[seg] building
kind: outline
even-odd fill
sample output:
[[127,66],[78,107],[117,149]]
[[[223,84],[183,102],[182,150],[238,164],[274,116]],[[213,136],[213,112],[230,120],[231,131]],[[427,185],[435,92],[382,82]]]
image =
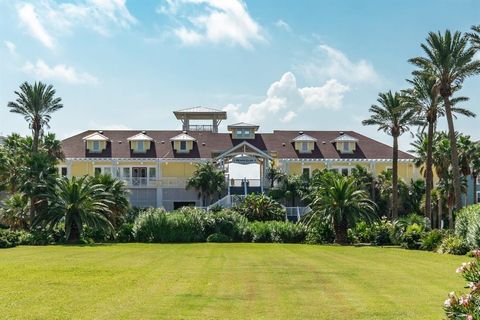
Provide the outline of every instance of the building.
[[[311,175],[313,170],[327,168],[348,176],[356,165],[366,166],[375,176],[391,167],[392,147],[352,131],[290,131],[278,130],[268,133],[259,133],[260,126],[243,122],[227,125],[228,132],[222,133],[218,132],[218,124],[227,118],[226,112],[202,107],[174,111],[174,116],[182,122],[182,130],[147,130],[143,131],[113,130],[86,131],[61,141],[66,160],[59,166],[60,174],[68,176],[78,176],[100,174],[111,174],[125,181],[131,192],[131,202],[133,206],[144,207],[148,206],[161,207],[170,210],[186,205],[201,205],[196,190],[185,190],[187,179],[192,176],[198,162],[213,161],[224,170],[228,187],[224,194],[241,194],[267,191],[269,185],[265,177],[270,166],[276,166],[288,174]],[[406,181],[420,178],[413,164],[413,156],[399,151],[399,177]],[[246,179],[233,173],[234,167],[251,166],[257,173],[256,177]],[[198,124],[191,124],[193,120],[212,120],[212,125]]]

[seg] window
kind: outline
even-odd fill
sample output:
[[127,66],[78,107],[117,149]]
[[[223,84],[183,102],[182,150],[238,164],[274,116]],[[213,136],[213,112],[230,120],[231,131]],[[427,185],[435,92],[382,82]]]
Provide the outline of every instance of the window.
[[307,152],[308,150],[308,143],[306,142],[301,142],[301,151],[303,152]]
[[244,129],[243,133],[244,137],[249,137],[250,135],[250,130],[248,129]]
[[349,152],[350,151],[349,146],[349,142],[343,142],[343,149],[341,149],[345,152]]
[[137,150],[138,152],[142,152],[146,151],[144,149],[144,142],[142,141],[138,141],[137,144]]
[[93,141],[92,144],[92,151],[95,152],[100,152],[100,141]]
[[128,168],[123,168],[122,174],[124,178],[130,178],[130,168],[126,167]]
[[151,166],[148,170],[150,171],[148,171],[149,179],[151,180],[155,180],[156,178],[156,168],[152,167]]
[[61,167],[60,169],[60,173],[62,177],[64,177],[68,175],[68,172],[67,167]]
[[112,168],[110,167],[104,167],[103,170],[103,174],[108,175],[112,175]]
[[102,174],[102,168],[100,167],[95,167],[94,170],[94,175],[97,176]]
[[477,191],[476,197],[477,203],[480,203],[480,191]]
[[242,129],[237,129],[236,132],[237,137],[242,137],[243,136],[243,132]]
[[349,174],[349,169],[347,168],[342,168],[341,171],[341,175],[344,176],[348,176]]
[[302,176],[308,178],[310,177],[310,168],[306,167],[304,168],[302,168]]
[[186,151],[187,149],[187,145],[186,141],[180,141],[180,150],[182,151]]

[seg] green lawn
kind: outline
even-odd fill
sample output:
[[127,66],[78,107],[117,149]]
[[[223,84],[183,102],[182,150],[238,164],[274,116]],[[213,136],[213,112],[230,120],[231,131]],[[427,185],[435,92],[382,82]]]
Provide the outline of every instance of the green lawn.
[[454,269],[468,258],[391,248],[348,247],[266,244],[125,244],[123,245],[23,247],[0,250],[0,319],[252,319],[442,319],[442,303],[449,291],[462,289],[463,281]]

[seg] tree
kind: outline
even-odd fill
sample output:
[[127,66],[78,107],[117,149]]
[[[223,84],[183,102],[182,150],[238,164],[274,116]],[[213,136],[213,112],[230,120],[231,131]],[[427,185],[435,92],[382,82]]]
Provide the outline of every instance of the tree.
[[357,220],[361,219],[372,222],[376,217],[375,210],[375,203],[369,199],[368,193],[364,190],[360,188],[352,177],[346,177],[338,175],[331,175],[332,179],[325,179],[322,186],[314,190],[312,206],[315,212],[323,219],[331,223],[335,232],[335,243],[342,244],[347,244],[347,233],[348,227],[354,224]]
[[[455,204],[455,193],[453,177],[452,173],[448,172],[439,182],[438,189],[441,194],[443,199],[445,199],[448,212],[448,216],[449,228],[452,229],[454,228],[454,224],[453,211]],[[461,181],[461,192],[465,192],[467,186],[464,177]]]
[[112,230],[113,227],[108,218],[110,211],[109,206],[112,205],[111,195],[105,191],[103,185],[95,184],[93,180],[86,177],[68,179],[67,177],[62,177],[57,179],[51,187],[46,195],[48,202],[48,209],[39,213],[34,222],[35,225],[52,228],[62,223],[64,224],[65,236],[68,242],[73,243],[77,242],[83,234],[83,229],[85,225],[95,229],[100,229],[107,232]]
[[[426,182],[425,203],[425,216],[429,217],[433,224],[434,221],[431,206],[431,191],[433,188],[433,154],[434,134],[436,129],[438,118],[445,115],[445,109],[440,96],[438,90],[435,90],[436,86],[436,79],[430,75],[426,74],[421,74],[416,76],[411,80],[406,80],[413,86],[409,89],[404,91],[406,100],[408,107],[414,109],[417,116],[424,120],[427,128],[427,134],[423,135],[424,126],[422,134],[417,136],[418,140],[413,144],[417,156],[415,166],[424,168],[424,174]],[[475,114],[465,109],[459,108],[452,108],[453,112],[469,116],[475,116]],[[456,103],[468,100],[467,98],[461,97],[452,99],[452,103]]]
[[0,224],[4,224],[13,230],[23,230],[28,229],[28,215],[29,211],[28,200],[24,194],[20,193],[15,193],[3,202],[3,208],[0,208]]
[[470,38],[470,39],[472,46],[478,50],[480,50],[480,25],[476,25],[478,26],[472,26],[471,29],[473,31],[472,33],[468,33],[468,35]]
[[275,184],[275,182],[279,182],[283,179],[285,174],[279,169],[273,166],[270,166],[267,172],[267,179],[269,180],[270,184],[270,188],[273,188]]
[[378,130],[384,132],[393,137],[393,154],[392,165],[393,169],[392,184],[392,219],[398,219],[398,139],[400,135],[410,130],[409,126],[421,124],[415,116],[415,111],[411,109],[406,108],[406,104],[400,93],[397,92],[393,93],[390,91],[386,93],[380,93],[377,100],[380,105],[372,105],[369,110],[371,114],[370,118],[363,121],[362,125],[373,125],[378,126]]
[[130,208],[129,199],[129,192],[125,182],[117,179],[109,175],[98,175],[91,178],[93,184],[94,184],[103,186],[104,190],[110,197],[111,203],[108,204],[109,210],[109,219],[113,226],[116,227],[122,222],[123,218]]
[[196,169],[191,178],[188,179],[187,184],[187,189],[196,189],[198,192],[198,197],[202,199],[203,206],[206,206],[210,204],[211,197],[214,195],[219,194],[225,189],[225,177],[223,172],[217,169],[215,165],[211,162],[207,162],[203,163],[196,164]]
[[61,98],[55,96],[56,92],[52,85],[47,85],[41,82],[36,82],[32,85],[25,81],[20,87],[20,91],[15,91],[17,99],[8,103],[11,112],[23,115],[29,126],[32,131],[33,141],[32,148],[32,152],[36,153],[39,145],[39,141],[43,134],[43,131],[45,127],[49,128],[49,122],[51,118],[51,114],[57,111],[63,107],[61,103]]
[[453,92],[459,88],[459,87],[467,77],[480,73],[480,61],[475,60],[474,56],[477,50],[473,47],[469,45],[469,37],[459,32],[452,33],[447,29],[443,35],[441,32],[430,32],[426,40],[427,44],[420,44],[427,57],[415,57],[408,61],[420,68],[415,74],[434,78],[436,82],[435,87],[435,91],[439,92],[445,106],[445,114],[447,119],[451,149],[451,159],[453,180],[453,184],[455,191],[455,200],[457,209],[462,208],[460,171],[454,125],[451,98]]

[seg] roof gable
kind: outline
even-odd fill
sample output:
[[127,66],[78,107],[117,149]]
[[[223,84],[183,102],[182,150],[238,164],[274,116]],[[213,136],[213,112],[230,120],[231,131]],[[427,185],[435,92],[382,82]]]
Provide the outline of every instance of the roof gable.
[[84,137],[83,136],[83,140],[88,141],[109,141],[109,138],[99,132],[95,132],[93,133],[88,135]]
[[298,136],[291,140],[294,142],[312,142],[310,141],[316,142],[317,140],[317,139],[309,135],[302,133],[302,134]]
[[196,139],[189,135],[185,133],[181,133],[181,134],[175,136],[171,138],[170,137],[170,141],[196,141]]
[[127,137],[127,141],[153,141],[153,139],[144,133],[142,132],[128,138]]

